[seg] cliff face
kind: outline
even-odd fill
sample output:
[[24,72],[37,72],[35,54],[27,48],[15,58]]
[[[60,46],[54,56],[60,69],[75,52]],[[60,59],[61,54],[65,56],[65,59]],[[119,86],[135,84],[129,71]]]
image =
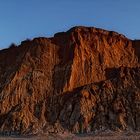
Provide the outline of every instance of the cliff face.
[[115,130],[140,130],[140,71],[139,67],[140,57],[140,41],[137,40],[133,41],[126,38],[126,37],[115,32],[89,27],[74,27],[68,31],[55,34],[53,38],[36,38],[31,41],[28,40],[23,42],[17,47],[13,47],[0,51],[0,132],[10,134],[33,134],[41,132],[50,133],[55,133],[69,131],[74,133],[85,132],[108,129]]

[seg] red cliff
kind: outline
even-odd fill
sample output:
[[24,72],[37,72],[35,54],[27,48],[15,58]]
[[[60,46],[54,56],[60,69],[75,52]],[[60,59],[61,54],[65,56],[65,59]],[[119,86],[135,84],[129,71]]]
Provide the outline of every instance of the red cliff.
[[90,27],[74,27],[68,31],[55,34],[53,38],[36,38],[32,40],[23,41],[17,48],[16,46],[0,51],[0,132],[3,134],[33,134],[42,132],[45,133],[57,133],[67,131],[75,133],[84,132],[91,132],[97,130],[103,130],[107,129],[116,130],[140,130],[140,73],[139,66],[140,60],[140,41],[138,40],[133,41],[118,33]]

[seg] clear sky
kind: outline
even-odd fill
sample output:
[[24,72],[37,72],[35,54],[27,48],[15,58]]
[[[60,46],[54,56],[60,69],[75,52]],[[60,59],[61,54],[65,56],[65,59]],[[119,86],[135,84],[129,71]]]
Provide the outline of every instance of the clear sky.
[[121,33],[132,39],[140,39],[140,0],[0,0],[0,49],[7,47],[12,43],[19,44],[23,40],[41,36],[53,36],[54,33],[67,30],[73,26],[80,25],[89,26],[93,26],[110,30],[113,30]]

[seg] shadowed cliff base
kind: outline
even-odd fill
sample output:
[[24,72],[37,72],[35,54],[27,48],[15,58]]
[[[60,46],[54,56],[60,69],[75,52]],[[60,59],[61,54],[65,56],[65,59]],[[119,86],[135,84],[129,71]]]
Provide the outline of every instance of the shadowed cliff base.
[[11,47],[7,49],[0,51],[0,131],[2,135],[30,135],[42,133],[52,134],[69,132],[74,134],[85,133],[93,133],[97,131],[104,131],[109,130],[117,132],[124,131],[140,132],[140,84],[139,55],[139,41],[133,41],[128,39],[124,36],[115,32],[91,27],[74,27],[68,31],[55,34],[53,38],[36,38],[32,40],[27,40],[23,42],[18,46]]
[[[58,125],[57,128],[49,129],[55,131],[62,132],[66,131],[76,133],[88,133],[98,131],[104,131],[108,130],[117,131],[125,130],[132,131],[139,131],[139,124],[138,120],[140,116],[138,115],[139,107],[139,89],[140,85],[139,80],[140,73],[138,72],[139,68],[124,68],[122,67],[116,70],[115,68],[107,70],[106,74],[108,77],[109,72],[113,71],[117,71],[121,74],[115,78],[109,77],[111,79],[88,85],[83,86],[75,89],[71,92],[67,92],[62,94],[63,95],[56,96],[50,99],[53,103],[49,102],[47,106],[51,109],[46,113],[48,120],[52,126]],[[56,106],[52,106],[55,102]],[[56,129],[60,128],[60,130]],[[47,130],[48,131],[49,127]]]

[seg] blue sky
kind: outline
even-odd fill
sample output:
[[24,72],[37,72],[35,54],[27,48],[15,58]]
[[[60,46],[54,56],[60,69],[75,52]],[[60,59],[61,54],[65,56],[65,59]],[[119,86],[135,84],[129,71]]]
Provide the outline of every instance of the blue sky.
[[54,33],[67,30],[73,26],[80,25],[89,26],[93,26],[109,30],[113,30],[121,33],[132,39],[140,39],[140,0],[0,0],[0,49],[7,47],[12,43],[20,44],[21,41],[28,38],[32,38],[42,36],[46,36],[48,37],[53,36]]

